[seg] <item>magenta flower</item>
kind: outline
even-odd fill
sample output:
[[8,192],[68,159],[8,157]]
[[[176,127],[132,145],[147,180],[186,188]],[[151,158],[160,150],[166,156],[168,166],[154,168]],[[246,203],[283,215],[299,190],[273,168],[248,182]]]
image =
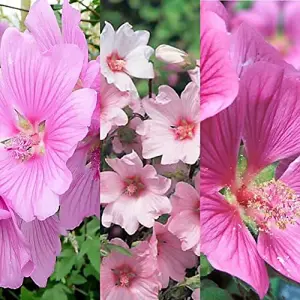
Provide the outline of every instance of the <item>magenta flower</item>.
[[105,139],[107,135],[113,126],[122,126],[127,124],[128,118],[126,114],[123,109],[129,104],[131,100],[131,95],[127,92],[122,92],[116,88],[113,84],[108,84],[105,78],[101,76],[100,92],[98,96],[100,101],[100,138],[101,140]]
[[[147,242],[142,242],[137,246],[130,249],[132,256],[126,256],[117,252],[113,252],[107,257],[103,258],[100,271],[100,287],[101,299],[106,300],[139,300],[141,299],[158,300],[158,293],[161,287],[158,277],[158,273],[156,261]],[[110,242],[128,249],[128,247],[126,243],[119,239],[115,239]]]
[[181,247],[183,251],[188,251],[186,250],[192,249],[196,255],[200,256],[200,188],[200,173],[198,173],[195,179],[195,188],[185,182],[181,182],[177,183],[175,193],[171,198],[172,208],[171,215],[168,228],[171,233],[178,237],[181,242]]
[[254,1],[253,6],[248,10],[242,10],[236,13],[231,22],[231,26],[235,28],[243,22],[248,24],[257,30],[279,51],[286,61],[298,69],[299,69],[300,45],[298,39],[300,32],[300,28],[298,20],[300,15],[300,4],[296,1],[287,1],[284,3],[273,1]]
[[[259,62],[247,68],[241,78],[239,95],[236,101],[226,110],[202,123],[201,132],[202,141],[201,174],[201,251],[206,255],[213,267],[238,277],[252,286],[262,299],[268,290],[269,280],[264,261],[285,276],[299,282],[299,259],[300,255],[299,234],[299,169],[299,159],[294,160],[288,167],[281,167],[275,178],[261,182],[261,177],[256,176],[268,165],[299,153],[300,149],[300,137],[298,129],[300,125],[300,105],[298,97],[300,87],[296,77],[286,76],[284,69],[278,66],[263,62]],[[247,168],[237,170],[237,160],[242,138],[247,161]],[[257,237],[257,242],[250,233],[245,223]],[[225,191],[220,193],[225,186]]]
[[197,258],[195,254],[191,251],[182,251],[181,246],[180,240],[169,231],[168,230],[168,224],[162,225],[161,223],[155,222],[153,229],[153,234],[149,242],[151,248],[153,246],[153,250],[157,259],[157,266],[160,273],[159,277],[162,284],[162,288],[167,288],[169,284],[169,278],[179,282],[183,281],[185,277],[187,268],[191,268],[195,266],[197,262]]
[[193,81],[187,85],[180,98],[174,90],[168,86],[160,86],[158,95],[155,99],[149,98],[143,100],[143,106],[150,119],[145,121],[137,127],[137,133],[142,136],[143,156],[146,160],[162,155],[161,164],[172,164],[180,161],[190,164],[195,163],[199,157],[200,153],[200,111],[199,88]]
[[76,45],[61,45],[55,46],[44,55],[40,52],[36,43],[30,35],[20,33],[14,29],[7,29],[3,37],[1,45],[2,79],[0,93],[0,111],[2,123],[0,130],[2,145],[0,152],[0,189],[3,196],[8,199],[14,211],[25,221],[32,221],[35,217],[42,220],[52,215],[58,210],[59,202],[59,196],[67,190],[72,180],[72,176],[66,165],[67,160],[72,156],[78,142],[86,136],[96,102],[96,91],[89,89],[83,89],[72,92],[81,71],[83,58],[81,53]]
[[226,23],[217,14],[211,11],[201,11],[200,42],[200,71],[201,75],[200,88],[200,98],[201,104],[200,108],[201,116],[201,121],[216,114],[230,105],[234,100],[238,92],[238,78],[229,56],[230,36],[226,29]]
[[106,77],[108,84],[114,84],[120,91],[137,91],[131,77],[148,79],[154,77],[154,72],[152,63],[148,61],[154,51],[151,47],[147,45],[150,35],[148,31],[133,31],[132,27],[129,23],[125,23],[115,31],[111,24],[105,21],[105,26],[102,31],[100,39],[101,39],[101,50],[100,55],[101,73]]
[[20,224],[19,226],[30,248],[30,253],[32,257],[32,261],[34,265],[34,269],[30,276],[36,284],[40,287],[46,287],[48,277],[53,273],[57,256],[60,254],[61,249],[60,234],[64,233],[60,226],[60,224],[57,217],[55,216],[50,217],[43,221],[35,220],[31,222],[27,223],[20,220]]
[[79,144],[75,152],[68,162],[67,165],[73,176],[73,180],[68,190],[60,198],[61,203],[59,212],[60,222],[62,227],[69,230],[79,226],[85,217],[93,216],[94,215],[100,217],[100,152],[99,133],[93,134],[95,135],[90,134],[81,142]]
[[94,61],[88,62],[88,45],[84,34],[79,25],[81,18],[80,12],[75,9],[69,4],[69,0],[64,0],[62,14],[62,30],[60,30],[56,17],[52,9],[47,0],[37,0],[31,7],[25,21],[25,25],[36,40],[42,52],[50,50],[53,46],[63,44],[76,44],[80,49],[83,56],[83,62],[79,80],[78,79],[77,87],[89,87],[94,78],[99,74],[99,65]]
[[18,226],[15,214],[7,205],[5,200],[0,196],[0,226],[1,236],[0,240],[1,246],[1,265],[0,286],[4,288],[10,288],[15,289],[20,287],[23,282],[23,278],[31,276],[34,269],[34,265],[31,256],[30,249],[30,245],[26,242],[25,237]]
[[101,172],[100,179],[101,203],[107,204],[102,215],[102,222],[103,226],[108,227],[113,223],[117,224],[124,228],[129,234],[133,234],[138,228],[140,223],[149,228],[154,225],[154,220],[161,215],[171,211],[171,205],[169,199],[164,195],[168,190],[171,183],[170,179],[158,175],[153,166],[149,165],[143,166],[142,161],[134,151],[132,153],[124,156],[120,159],[106,159],[106,163],[114,170]]

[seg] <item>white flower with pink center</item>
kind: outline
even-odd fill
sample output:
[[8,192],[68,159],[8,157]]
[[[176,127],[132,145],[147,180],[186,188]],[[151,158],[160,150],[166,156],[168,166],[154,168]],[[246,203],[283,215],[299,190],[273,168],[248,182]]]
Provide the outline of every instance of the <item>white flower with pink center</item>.
[[200,111],[199,88],[195,83],[192,82],[187,85],[180,98],[173,89],[168,86],[160,86],[159,93],[155,99],[148,98],[143,101],[143,106],[150,119],[143,122],[137,129],[137,133],[142,136],[143,156],[146,159],[162,156],[161,164],[173,164],[181,161],[188,164],[194,164],[200,156]]
[[170,200],[164,195],[170,187],[171,180],[162,176],[158,175],[154,167],[150,165],[143,166],[142,161],[134,151],[132,153],[124,156],[120,159],[106,159],[106,161],[113,171],[105,171],[100,173],[100,185],[101,203],[107,204],[102,215],[102,223],[105,227],[109,227],[112,223],[117,224],[124,228],[129,234],[133,234],[141,224],[149,228],[154,225],[154,220],[161,215],[171,211],[171,207]]
[[114,84],[120,91],[137,91],[131,77],[147,79],[154,78],[154,72],[152,63],[148,61],[154,51],[151,47],[147,45],[150,35],[148,31],[133,31],[132,26],[128,23],[123,24],[116,32],[111,24],[105,21],[105,26],[100,37],[101,47],[100,58],[101,72],[106,78],[109,84]]

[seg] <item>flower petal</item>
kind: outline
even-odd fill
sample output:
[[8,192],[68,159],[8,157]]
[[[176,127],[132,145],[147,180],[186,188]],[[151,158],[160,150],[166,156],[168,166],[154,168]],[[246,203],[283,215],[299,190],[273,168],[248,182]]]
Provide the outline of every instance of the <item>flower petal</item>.
[[227,203],[221,194],[217,193],[215,194],[202,197],[200,201],[201,221],[201,250],[207,257],[213,267],[221,271],[226,272],[243,280],[254,288],[262,299],[268,291],[269,281],[267,271],[264,263],[257,251],[255,241],[248,230],[243,223],[236,207]]
[[25,237],[27,241],[31,246],[31,252],[32,258],[35,268],[31,276],[31,277],[36,284],[41,287],[45,287],[47,283],[47,280],[53,272],[55,267],[56,257],[59,255],[61,248],[59,223],[56,216],[52,216],[43,221],[35,220],[29,223],[23,222],[21,224],[21,230]]
[[62,43],[62,37],[58,23],[54,13],[52,9],[47,0],[37,0],[31,7],[29,12],[26,18],[25,23],[26,26],[37,41],[42,51],[47,51],[53,46]]

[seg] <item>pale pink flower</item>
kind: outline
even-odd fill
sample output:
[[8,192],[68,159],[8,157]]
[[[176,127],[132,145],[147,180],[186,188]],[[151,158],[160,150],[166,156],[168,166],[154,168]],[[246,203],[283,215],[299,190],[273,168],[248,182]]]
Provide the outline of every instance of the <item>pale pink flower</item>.
[[0,112],[1,118],[0,137],[2,141],[2,146],[0,150],[0,186],[1,194],[10,201],[10,205],[21,218],[27,222],[32,220],[36,217],[41,220],[53,215],[59,208],[59,196],[67,190],[72,180],[72,176],[66,165],[67,160],[72,156],[78,142],[86,136],[96,102],[96,92],[91,89],[83,89],[72,92],[77,81],[82,67],[83,56],[76,45],[63,45],[53,46],[47,53],[42,54],[32,36],[19,32],[15,29],[10,28],[5,31],[1,45],[2,78],[0,90]]
[[113,171],[105,171],[100,173],[100,185],[101,203],[107,204],[102,215],[102,223],[105,227],[109,227],[113,223],[117,224],[124,228],[129,234],[133,234],[139,227],[139,223],[149,228],[154,225],[154,220],[161,215],[171,211],[171,205],[169,199],[164,195],[168,190],[171,183],[170,179],[158,175],[153,166],[149,165],[143,166],[142,161],[134,151],[132,153],[124,156],[120,159],[106,159],[106,161]]
[[230,36],[227,31],[225,22],[215,13],[211,11],[201,11],[200,16],[201,23],[200,30],[200,71],[201,75],[200,88],[200,98],[201,104],[200,108],[202,121],[218,113],[230,105],[234,100],[238,92],[238,78],[229,56]]
[[200,288],[197,288],[197,290],[196,288],[192,294],[192,299],[195,300],[200,300]]
[[195,266],[197,262],[197,257],[191,250],[183,251],[181,248],[181,243],[179,239],[168,230],[168,224],[164,225],[160,223],[155,222],[153,229],[153,234],[150,239],[149,243],[153,250],[157,259],[157,263],[158,269],[160,273],[159,278],[162,284],[162,288],[167,288],[169,283],[169,278],[170,278],[178,282],[180,282],[184,280],[186,273],[186,269],[191,268]]
[[154,51],[151,47],[147,45],[150,35],[148,31],[133,31],[132,27],[129,23],[125,23],[115,31],[111,24],[105,21],[105,26],[102,31],[100,38],[101,46],[100,56],[101,72],[106,78],[109,84],[114,84],[120,91],[137,91],[131,77],[147,79],[155,77],[152,63],[148,61]]
[[[258,180],[257,175],[268,166],[283,159],[288,159],[300,152],[300,140],[299,129],[300,123],[299,82],[297,77],[286,76],[287,69],[269,63],[259,62],[246,68],[241,77],[239,94],[235,102],[227,109],[212,118],[205,120],[201,125],[202,152],[201,163],[201,199],[200,203],[201,217],[201,250],[207,257],[213,267],[237,277],[249,284],[256,290],[261,299],[266,295],[269,285],[268,273],[264,261],[288,278],[300,283],[299,269],[300,265],[299,206],[299,157],[287,166],[285,162],[277,171],[274,179]],[[244,171],[238,170],[238,157],[241,146],[243,140],[243,152],[248,164]],[[251,226],[255,239],[251,234],[246,225]],[[219,193],[223,188],[227,188],[225,193]]]
[[128,126],[121,128],[118,129],[118,133],[114,138],[112,142],[114,152],[116,153],[120,153],[125,152],[126,154],[131,153],[133,149],[141,158],[142,156],[142,146],[141,137],[135,133],[136,129],[142,122],[142,120],[138,117],[134,117],[128,124]]
[[0,196],[0,225],[1,261],[0,286],[4,288],[10,288],[15,289],[20,287],[23,282],[23,278],[31,276],[34,269],[34,265],[32,261],[30,250],[30,245],[26,241],[24,236],[18,226],[15,214],[6,204],[6,201]]
[[127,92],[122,92],[117,89],[113,84],[108,84],[105,78],[101,75],[100,92],[98,96],[100,101],[100,138],[101,140],[105,139],[107,135],[111,129],[113,125],[119,126],[123,126],[127,124],[128,118],[126,114],[123,109],[129,104],[131,100],[131,95]]
[[19,226],[29,246],[33,264],[34,264],[34,269],[30,276],[36,284],[40,287],[46,287],[48,278],[53,273],[56,261],[56,257],[60,254],[61,249],[60,234],[65,233],[61,228],[57,216],[53,215],[55,216],[50,217],[43,221],[40,221],[36,219],[34,221],[27,223],[21,220],[19,222]]
[[31,7],[25,21],[25,24],[29,31],[35,38],[42,52],[50,50],[53,46],[63,44],[76,44],[80,49],[84,58],[80,75],[78,82],[79,87],[90,87],[91,79],[98,75],[99,69],[95,61],[88,62],[88,45],[84,33],[80,28],[79,24],[81,19],[81,14],[69,4],[69,0],[64,0],[62,12],[62,29],[60,30],[56,17],[50,5],[47,0],[37,0]]
[[61,226],[68,230],[73,229],[81,223],[85,217],[93,216],[94,215],[100,217],[100,151],[99,132],[93,135],[90,130],[89,135],[81,142],[79,144],[75,152],[67,163],[67,165],[73,176],[73,180],[68,190],[60,198],[60,202],[61,202],[59,214]]
[[180,160],[188,164],[192,164],[196,162],[200,154],[200,112],[199,87],[192,82],[187,85],[180,98],[174,90],[168,86],[160,86],[159,93],[155,99],[151,98],[144,99],[142,103],[144,108],[150,119],[143,122],[137,129],[137,133],[142,136],[143,156],[146,160],[152,158],[162,155],[161,164],[171,164],[179,162]]
[[189,183],[181,182],[177,183],[175,193],[171,196],[172,209],[171,216],[169,222],[169,231],[179,238],[181,242],[181,246],[184,251],[192,249],[196,255],[200,256],[200,173],[198,173],[195,178],[195,188],[188,184]]
[[[101,299],[106,300],[140,300],[142,299],[157,300],[159,291],[162,288],[158,278],[158,274],[156,260],[152,253],[148,243],[144,241],[137,246],[130,249],[132,256],[126,256],[117,252],[113,252],[107,257],[103,258],[100,271],[100,289]],[[124,248],[129,249],[126,243],[119,239],[113,239],[111,243],[116,244]]]

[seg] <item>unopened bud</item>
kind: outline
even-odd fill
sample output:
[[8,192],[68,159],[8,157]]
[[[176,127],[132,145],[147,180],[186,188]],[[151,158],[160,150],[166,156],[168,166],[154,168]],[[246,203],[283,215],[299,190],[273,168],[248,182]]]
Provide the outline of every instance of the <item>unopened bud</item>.
[[195,63],[192,58],[185,52],[184,51],[174,47],[168,45],[164,45],[164,44],[159,46],[156,50],[155,55],[157,59],[165,63],[179,67],[182,71],[189,70],[195,68],[196,61]]

